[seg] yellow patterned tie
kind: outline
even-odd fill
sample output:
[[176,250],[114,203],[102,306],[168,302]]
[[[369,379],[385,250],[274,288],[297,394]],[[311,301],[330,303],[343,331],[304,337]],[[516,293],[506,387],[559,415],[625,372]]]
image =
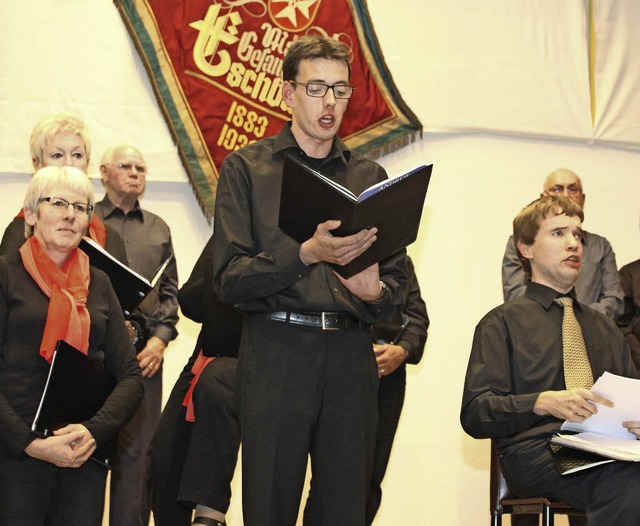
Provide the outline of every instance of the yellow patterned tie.
[[559,297],[553,301],[563,307],[564,312],[562,326],[563,354],[564,376],[567,389],[578,388],[578,387],[590,389],[593,384],[593,377],[589,360],[581,328],[575,316],[573,308],[573,301],[571,297]]

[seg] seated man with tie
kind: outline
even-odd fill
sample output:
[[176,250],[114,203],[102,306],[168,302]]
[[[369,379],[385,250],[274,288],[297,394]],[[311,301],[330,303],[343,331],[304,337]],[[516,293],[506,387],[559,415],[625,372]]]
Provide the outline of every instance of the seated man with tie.
[[[576,300],[574,286],[579,274],[583,252],[581,237],[582,209],[568,198],[557,196],[544,196],[524,208],[513,221],[513,229],[520,259],[530,272],[531,280],[524,296],[507,302],[489,312],[477,325],[467,371],[462,403],[461,422],[466,432],[475,438],[492,438],[501,458],[502,471],[511,490],[520,497],[548,496],[585,511],[588,523],[598,525],[640,524],[640,464],[615,462],[563,476],[558,470],[548,441],[565,420],[580,422],[597,412],[599,406],[610,406],[614,403],[590,391],[593,381],[607,371],[622,376],[637,377],[626,340],[610,318]],[[640,437],[640,406],[637,421],[619,423]]]

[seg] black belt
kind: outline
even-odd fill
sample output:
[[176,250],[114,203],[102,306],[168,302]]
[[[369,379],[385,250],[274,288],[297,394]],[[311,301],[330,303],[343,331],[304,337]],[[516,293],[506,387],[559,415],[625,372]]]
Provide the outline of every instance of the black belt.
[[307,312],[277,311],[276,312],[254,313],[257,316],[271,320],[297,325],[313,327],[325,330],[355,330],[369,327],[369,325],[350,315],[345,313],[333,312]]

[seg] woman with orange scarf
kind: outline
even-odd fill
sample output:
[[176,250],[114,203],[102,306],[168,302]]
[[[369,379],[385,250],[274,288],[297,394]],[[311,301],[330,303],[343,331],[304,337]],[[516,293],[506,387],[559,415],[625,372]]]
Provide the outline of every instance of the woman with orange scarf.
[[[115,436],[133,414],[142,396],[140,370],[131,345],[120,307],[107,275],[89,265],[88,257],[77,247],[89,224],[94,204],[93,187],[84,173],[75,167],[51,167],[42,168],[33,177],[24,200],[25,242],[18,251],[12,251],[0,257],[0,526],[73,525],[77,524],[101,526],[107,470],[103,465],[90,460],[92,453]],[[39,438],[31,433],[31,427],[46,380],[56,342],[62,338],[109,372],[116,380],[116,386],[99,411],[87,421],[72,423],[54,431],[53,437]]]

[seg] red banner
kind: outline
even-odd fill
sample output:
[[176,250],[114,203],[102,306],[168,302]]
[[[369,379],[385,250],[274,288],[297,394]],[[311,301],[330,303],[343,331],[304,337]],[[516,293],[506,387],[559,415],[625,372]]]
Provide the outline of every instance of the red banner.
[[218,169],[229,152],[267,136],[276,134],[290,118],[290,111],[282,99],[282,66],[284,55],[290,43],[304,34],[319,34],[336,38],[347,45],[352,59],[351,83],[355,88],[339,133],[349,147],[373,156],[408,143],[421,131],[421,125],[404,104],[395,90],[378,49],[363,1],[347,0],[115,0],[145,64],[199,200],[207,217],[212,215]]

